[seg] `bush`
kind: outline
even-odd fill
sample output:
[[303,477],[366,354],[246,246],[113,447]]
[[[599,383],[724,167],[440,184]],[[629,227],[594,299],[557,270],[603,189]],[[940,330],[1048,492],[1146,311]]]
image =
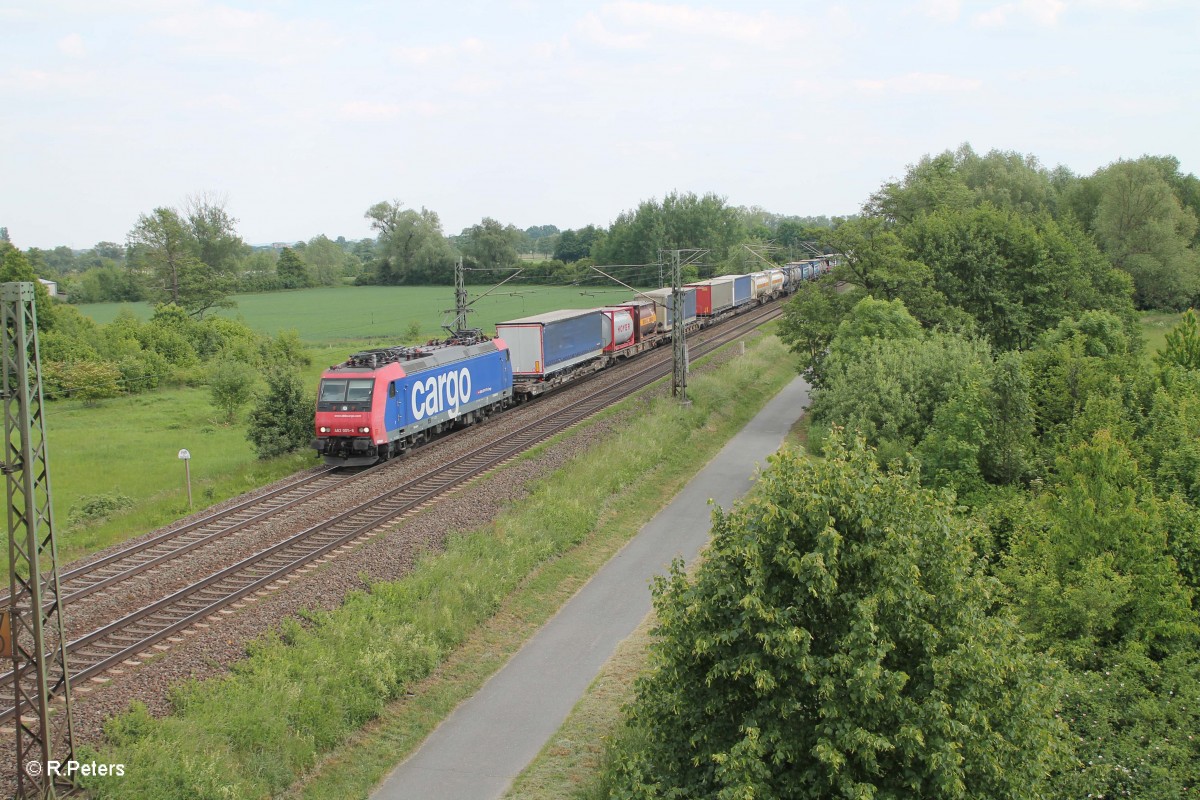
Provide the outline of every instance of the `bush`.
[[225,414],[226,421],[231,423],[235,420],[238,409],[251,399],[257,374],[254,368],[244,362],[230,359],[223,359],[214,363],[210,371],[209,384],[213,404]]
[[117,365],[111,362],[101,361],[99,362],[77,362],[73,363],[51,362],[44,364],[42,369],[43,395],[48,399],[80,399],[87,405],[95,405],[99,400],[119,396],[122,392],[122,375]]
[[272,369],[266,373],[267,391],[260,395],[250,415],[247,437],[255,447],[260,459],[266,459],[297,450],[309,445],[314,435],[314,400],[307,395],[298,374],[294,370]]
[[129,497],[118,492],[83,496],[68,510],[68,526],[77,527],[103,520],[115,512],[133,507],[134,501]]

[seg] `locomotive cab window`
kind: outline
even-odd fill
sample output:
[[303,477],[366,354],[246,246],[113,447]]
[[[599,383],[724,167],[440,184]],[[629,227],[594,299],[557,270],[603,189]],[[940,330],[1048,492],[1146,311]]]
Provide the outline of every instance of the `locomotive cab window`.
[[321,382],[319,398],[320,402],[344,402],[346,394],[347,380],[325,380]]
[[374,379],[326,379],[321,382],[319,397],[319,403],[337,403],[370,404],[374,383]]
[[369,402],[371,398],[374,385],[374,380],[369,379],[367,380],[349,380],[346,392],[346,401],[352,403],[362,403]]

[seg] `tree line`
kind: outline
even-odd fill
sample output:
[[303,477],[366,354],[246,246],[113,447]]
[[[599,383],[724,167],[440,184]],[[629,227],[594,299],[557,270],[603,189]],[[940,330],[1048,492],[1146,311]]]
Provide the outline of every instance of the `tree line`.
[[[523,267],[521,281],[563,284],[605,280],[590,267],[619,264],[631,284],[658,285],[662,250],[699,247],[709,251],[693,277],[747,271],[765,260],[780,263],[808,255],[814,250],[857,253],[858,262],[867,266],[890,247],[914,247],[896,236],[941,236],[920,226],[954,224],[962,235],[1005,235],[1013,258],[1021,262],[1020,247],[1040,246],[1044,237],[1052,248],[1011,280],[1027,280],[1031,292],[1076,252],[1116,267],[1132,279],[1137,308],[1182,309],[1194,304],[1200,292],[1200,224],[1200,178],[1181,172],[1178,160],[1168,156],[1121,160],[1082,177],[1061,166],[1050,170],[1030,156],[996,150],[981,156],[966,146],[924,158],[909,168],[904,179],[887,183],[869,198],[859,216],[843,218],[785,216],[757,207],[731,206],[719,195],[674,192],[622,212],[609,224],[562,230],[553,224],[521,228],[487,217],[456,235],[447,235],[435,210],[408,208],[399,199],[375,203],[364,213],[376,235],[356,242],[322,235],[281,248],[247,246],[223,201],[206,195],[189,198],[181,208],[161,207],[139,217],[122,245],[105,241],[79,254],[65,247],[24,251],[36,275],[59,281],[72,302],[129,301],[172,302],[197,315],[228,303],[232,293],[355,283],[365,285],[451,284],[456,263],[462,259],[472,283],[495,283],[498,274]],[[896,293],[915,271],[946,269],[946,259],[958,255],[924,252],[925,261],[896,262],[875,277],[870,290]],[[957,212],[959,220],[932,219],[934,212]],[[990,302],[982,290],[977,302]]]
[[924,159],[869,199],[861,217],[839,226],[831,238],[845,256],[830,276],[804,287],[789,304],[780,330],[813,387],[807,443],[814,459],[787,451],[773,459],[752,497],[731,511],[715,513],[712,547],[693,577],[677,567],[654,587],[658,640],[596,794],[608,797],[814,798],[911,797],[1187,797],[1200,779],[1200,325],[1189,309],[1159,354],[1145,353],[1134,313],[1136,305],[1183,306],[1194,299],[1194,177],[1180,177],[1174,160],[1123,161],[1087,179],[1043,171],[1027,158],[960,151]]
[[[629,267],[631,282],[647,285],[660,281],[660,251],[681,248],[707,249],[696,276],[746,271],[763,258],[780,263],[810,254],[812,247],[837,251],[867,242],[877,249],[888,247],[893,225],[906,230],[936,209],[975,214],[1022,212],[1026,224],[1044,228],[1050,224],[1069,240],[1088,239],[1102,258],[1132,278],[1138,308],[1180,309],[1193,305],[1200,290],[1199,226],[1200,178],[1182,173],[1177,159],[1167,156],[1118,161],[1083,177],[1063,167],[1045,168],[1032,156],[996,151],[981,156],[967,146],[920,159],[901,180],[887,183],[869,198],[861,215],[852,218],[796,217],[771,213],[759,207],[733,207],[718,195],[674,192],[621,212],[611,224],[564,230],[549,224],[521,229],[489,217],[455,235],[447,235],[435,210],[408,208],[398,200],[375,203],[364,212],[376,236],[357,241],[319,236],[281,248],[252,248],[243,241],[224,201],[205,195],[189,198],[181,208],[161,207],[139,217],[122,245],[107,241],[79,254],[65,247],[24,251],[38,276],[59,280],[74,302],[139,300],[172,302],[198,315],[227,302],[232,293],[342,284],[451,284],[455,262],[462,259],[476,282],[494,282],[496,272],[524,267],[523,280],[559,283],[603,280],[589,268],[595,264]],[[936,258],[906,265],[940,269],[945,265]],[[1044,262],[1054,269],[1062,253],[1050,252]],[[974,224],[996,227],[997,220],[978,220]]]
[[756,208],[733,208],[717,196],[674,193],[660,200],[645,201],[607,228],[594,225],[564,231],[553,225],[534,225],[523,230],[489,217],[455,235],[446,235],[436,211],[408,208],[398,200],[375,203],[365,213],[376,236],[356,241],[321,235],[285,246],[249,246],[243,239],[224,201],[207,195],[190,198],[180,207],[161,206],[139,216],[122,244],[105,241],[79,254],[65,246],[50,249],[28,248],[23,254],[36,276],[58,282],[60,293],[74,303],[142,301],[173,304],[198,317],[231,305],[233,294],[340,285],[451,285],[458,261],[467,266],[469,283],[494,283],[521,267],[524,282],[561,284],[604,281],[591,265],[623,263],[638,267],[625,275],[637,285],[659,284],[659,249],[700,246],[710,249],[714,258],[699,274],[708,275],[725,268],[743,271],[751,256],[740,247],[745,242],[776,240],[784,257],[805,253],[799,242],[811,240],[834,223],[828,219],[787,218]]

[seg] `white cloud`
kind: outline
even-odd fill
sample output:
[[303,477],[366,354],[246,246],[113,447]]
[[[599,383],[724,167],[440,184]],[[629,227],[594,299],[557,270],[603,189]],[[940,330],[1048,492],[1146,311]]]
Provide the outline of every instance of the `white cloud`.
[[589,13],[580,24],[580,31],[600,44],[618,48],[643,47],[649,43],[654,32],[673,36],[731,41],[747,45],[774,49],[797,43],[809,30],[799,20],[765,12],[750,14],[684,5],[619,0],[602,7],[599,12]]
[[241,112],[246,110],[246,105],[240,97],[227,93],[217,93],[199,97],[185,104],[191,108],[217,110],[227,112]]
[[908,74],[881,79],[864,79],[853,81],[854,87],[867,92],[892,92],[904,94],[937,94],[974,92],[982,87],[982,81],[978,79],[935,73],[908,73]]
[[478,75],[465,75],[453,83],[453,89],[459,93],[470,95],[480,95],[492,93],[502,86],[501,82],[494,78]]
[[187,54],[224,59],[233,59],[286,66],[312,59],[313,53],[330,53],[341,48],[344,40],[326,26],[303,18],[284,20],[267,13],[204,3],[194,3],[175,13],[159,16],[146,23],[144,30],[151,35],[171,37],[181,41],[180,49]]
[[96,82],[94,73],[68,70],[54,71],[18,68],[0,74],[0,89],[5,90],[35,93],[54,92],[81,92],[94,86]]
[[58,40],[57,45],[59,51],[68,57],[77,58],[83,58],[87,53],[83,38],[78,33],[72,33]]
[[919,0],[914,9],[920,14],[942,22],[953,22],[959,18],[961,11],[961,0]]
[[400,116],[404,109],[398,104],[363,101],[355,101],[343,104],[339,110],[340,116],[350,119],[369,120],[391,119]]
[[465,56],[482,54],[487,48],[480,39],[472,37],[463,40],[456,44],[448,44],[414,47],[397,47],[392,50],[392,55],[400,62],[418,65],[425,65],[438,61],[446,61]]
[[426,118],[442,116],[450,112],[450,107],[428,101],[417,101],[409,103],[395,103],[364,101],[351,101],[343,104],[339,109],[339,116],[345,119],[361,121],[381,121],[413,116]]
[[652,40],[647,32],[621,33],[611,30],[595,12],[587,14],[579,23],[577,29],[584,37],[599,45],[615,49],[642,49],[648,46]]
[[975,24],[981,27],[1002,27],[1012,24],[1020,24],[1030,22],[1043,27],[1051,27],[1057,24],[1067,7],[1065,0],[1019,0],[998,5],[976,15],[974,19]]

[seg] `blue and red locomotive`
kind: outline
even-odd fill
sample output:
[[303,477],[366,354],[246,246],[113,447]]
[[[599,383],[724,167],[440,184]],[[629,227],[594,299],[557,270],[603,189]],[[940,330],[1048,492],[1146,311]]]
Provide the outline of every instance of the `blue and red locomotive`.
[[316,449],[328,464],[343,466],[367,465],[398,455],[438,433],[478,422],[509,405],[513,392],[512,369],[508,349],[501,338],[470,344],[436,344],[412,347],[392,347],[353,354],[345,363],[328,368],[321,377],[316,406]]

